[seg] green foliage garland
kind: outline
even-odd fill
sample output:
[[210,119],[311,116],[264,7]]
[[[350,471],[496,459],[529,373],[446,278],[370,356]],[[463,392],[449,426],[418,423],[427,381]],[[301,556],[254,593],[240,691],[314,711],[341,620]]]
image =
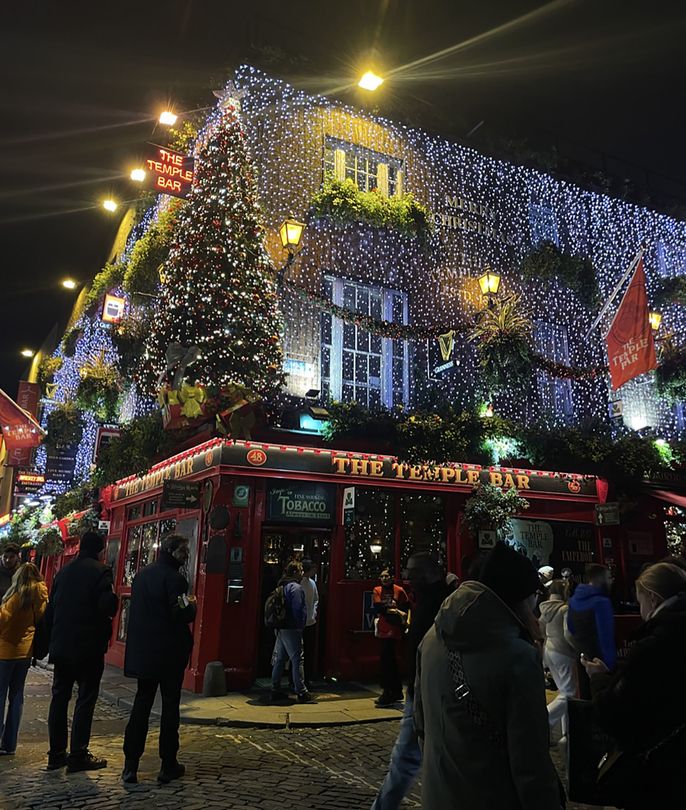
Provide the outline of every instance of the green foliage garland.
[[72,403],[61,403],[49,412],[47,419],[47,435],[44,441],[47,450],[52,451],[65,446],[78,443],[81,438],[83,430],[83,423],[77,407]]
[[60,530],[54,526],[47,526],[38,530],[35,548],[38,555],[43,556],[55,556],[61,554],[64,550],[64,545]]
[[654,295],[655,307],[659,307],[670,304],[686,305],[686,276],[682,275],[660,281]]
[[71,514],[82,511],[92,505],[96,497],[96,493],[90,481],[85,481],[70,490],[57,496],[53,508],[53,512],[56,519],[61,519]]
[[464,522],[472,535],[476,537],[480,529],[490,529],[496,531],[499,535],[506,528],[511,518],[529,508],[529,501],[519,495],[515,488],[505,489],[486,483],[482,483],[475,489],[473,494],[466,500],[464,515]]
[[386,197],[377,190],[366,192],[361,191],[352,179],[341,180],[331,177],[326,177],[321,188],[313,197],[311,206],[314,218],[325,218],[340,224],[363,223],[379,228],[391,228],[405,235],[418,237],[422,241],[426,241],[431,231],[429,211],[410,194],[405,194],[400,197]]
[[598,303],[600,294],[594,267],[590,260],[564,253],[553,243],[549,241],[545,241],[531,250],[523,259],[520,266],[520,271],[525,278],[537,281],[543,280],[550,281],[556,279],[576,293],[581,301],[589,308],[595,307]]
[[38,382],[42,390],[44,390],[47,383],[52,382],[55,374],[59,371],[63,364],[63,358],[56,356],[49,356],[45,355],[41,360],[38,367]]
[[183,204],[184,200],[173,200],[164,211],[160,212],[157,221],[153,223],[143,236],[137,240],[132,250],[123,278],[123,289],[130,294],[137,293],[152,294],[156,291],[160,281],[160,270],[168,255],[175,226],[180,208]]
[[655,380],[657,391],[671,401],[681,401],[686,400],[686,347],[676,345],[673,339],[667,339],[662,342],[659,365],[655,372]]
[[476,341],[476,350],[485,385],[490,393],[524,385],[529,381],[532,369],[531,337],[532,325],[531,319],[523,310],[520,295],[512,294],[495,299],[481,313],[469,336],[469,341]]
[[89,309],[99,302],[108,291],[121,285],[124,279],[125,268],[124,265],[117,263],[109,263],[95,276],[86,296],[84,302],[85,309]]
[[76,394],[76,404],[82,410],[91,412],[102,421],[110,421],[115,418],[118,404],[122,389],[122,381],[116,368],[105,361],[102,356],[83,365],[80,371],[80,380]]

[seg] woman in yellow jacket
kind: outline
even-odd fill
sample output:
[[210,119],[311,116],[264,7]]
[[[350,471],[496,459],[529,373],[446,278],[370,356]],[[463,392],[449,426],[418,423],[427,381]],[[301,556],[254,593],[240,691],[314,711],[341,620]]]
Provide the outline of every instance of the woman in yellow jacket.
[[45,611],[48,599],[48,591],[37,567],[29,562],[20,566],[13,576],[11,584],[0,604],[0,755],[11,755],[15,753],[18,733],[24,702],[24,685],[30,664],[36,624]]

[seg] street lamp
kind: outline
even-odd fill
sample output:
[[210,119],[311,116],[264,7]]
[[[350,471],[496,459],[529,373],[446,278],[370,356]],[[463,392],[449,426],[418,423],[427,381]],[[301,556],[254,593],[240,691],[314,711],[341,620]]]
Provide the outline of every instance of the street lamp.
[[497,295],[501,280],[500,275],[492,271],[488,265],[485,271],[478,279],[479,284],[482,294],[489,297],[493,295]]
[[66,278],[61,283],[63,287],[69,290],[73,290],[77,288],[78,284],[74,279]]
[[283,248],[288,249],[289,253],[293,254],[299,249],[303,232],[306,226],[304,223],[299,222],[292,218],[287,218],[281,225],[279,229],[280,238]]
[[385,80],[374,72],[375,71],[367,70],[361,77],[358,82],[358,87],[372,92],[379,88],[384,81]]
[[110,198],[108,198],[102,202],[102,205],[105,210],[109,212],[113,212],[117,210],[118,205],[117,202]]
[[134,168],[130,174],[130,180],[137,182],[142,182],[145,180],[146,174],[145,170],[141,168]]
[[31,349],[27,348],[23,348],[20,353],[23,357],[27,358],[31,358],[35,355],[35,351]]
[[661,313],[656,311],[649,312],[649,319],[650,325],[653,331],[656,332],[659,330],[661,323],[662,317]]
[[176,114],[169,110],[165,110],[160,114],[159,119],[159,123],[166,126],[173,126],[176,122],[178,118]]

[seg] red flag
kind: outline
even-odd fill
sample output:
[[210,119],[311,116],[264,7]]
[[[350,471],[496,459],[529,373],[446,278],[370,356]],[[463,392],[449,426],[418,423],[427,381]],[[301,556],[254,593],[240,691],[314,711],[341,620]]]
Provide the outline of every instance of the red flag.
[[657,364],[653,334],[650,324],[643,262],[641,258],[610,327],[606,338],[612,389],[616,390],[628,381],[643,373],[656,368]]

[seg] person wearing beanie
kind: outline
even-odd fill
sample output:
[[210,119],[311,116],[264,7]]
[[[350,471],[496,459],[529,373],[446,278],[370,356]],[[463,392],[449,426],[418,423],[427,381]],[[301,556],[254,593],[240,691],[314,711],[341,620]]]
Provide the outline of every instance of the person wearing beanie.
[[[50,639],[48,660],[54,665],[52,695],[48,718],[50,745],[48,756],[48,770],[56,770],[66,765],[67,773],[104,768],[108,762],[91,754],[88,749],[93,715],[99,692],[100,683],[104,667],[104,660],[112,630],[112,621],[117,611],[118,601],[113,591],[112,570],[100,561],[104,546],[103,536],[95,532],[86,532],[82,537],[76,559],[59,571],[54,580],[45,620]],[[67,712],[75,682],[78,686],[78,694],[73,715],[69,754],[67,754],[68,735]]]
[[162,538],[160,552],[157,561],[141,569],[133,580],[127,633],[124,670],[126,677],[137,678],[137,691],[125,733],[123,746],[125,761],[122,778],[125,783],[137,783],[139,762],[145,748],[150,713],[159,688],[162,704],[159,743],[161,766],[158,776],[158,782],[167,783],[184,775],[185,767],[177,761],[179,745],[179,711],[183,678],[193,645],[193,638],[189,625],[194,621],[196,613],[196,597],[188,595],[188,582],[181,572],[189,558],[189,539],[179,534],[169,534]]
[[13,577],[21,563],[19,555],[20,549],[18,545],[14,543],[6,543],[3,547],[0,553],[0,600],[2,600],[6,591],[10,588]]
[[540,583],[537,571],[526,557],[501,542],[473,569],[476,579],[464,582],[443,604],[419,648],[415,689],[415,724],[422,749],[422,804],[429,808],[455,807],[542,810],[560,810],[565,800],[549,751],[549,729],[542,662],[530,630],[536,623],[532,613]]

